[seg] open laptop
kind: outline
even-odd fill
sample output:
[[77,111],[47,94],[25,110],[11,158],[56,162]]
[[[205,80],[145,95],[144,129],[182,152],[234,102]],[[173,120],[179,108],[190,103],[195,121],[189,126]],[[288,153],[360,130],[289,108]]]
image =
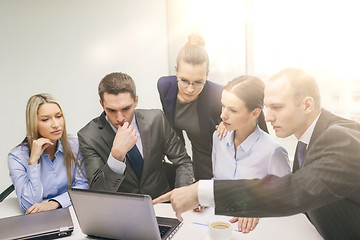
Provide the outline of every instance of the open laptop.
[[61,208],[59,209],[25,215],[21,215],[10,217],[0,219],[0,239],[50,239],[62,237],[71,235],[73,228],[73,224],[70,213],[68,208]]
[[147,195],[112,192],[106,192],[69,188],[68,191],[82,232],[90,236],[119,239],[133,240],[137,239],[148,240],[170,239],[180,227],[182,223],[174,218],[168,218],[156,217],[152,202],[151,197]]

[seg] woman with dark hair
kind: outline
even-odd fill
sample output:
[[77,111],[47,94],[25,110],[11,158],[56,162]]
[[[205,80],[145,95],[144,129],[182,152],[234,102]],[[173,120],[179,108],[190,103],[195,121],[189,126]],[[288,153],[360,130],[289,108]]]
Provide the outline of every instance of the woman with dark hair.
[[[228,131],[227,135],[220,139],[215,132],[213,136],[213,143],[212,158],[214,179],[220,180],[231,179],[247,179],[262,178],[269,174],[280,176],[290,173],[290,167],[286,150],[282,147],[269,135],[263,113],[264,84],[259,78],[251,76],[241,76],[229,82],[224,88],[221,99],[222,107],[221,118],[225,127]],[[254,229],[258,222],[258,218],[245,218],[235,217],[229,221],[234,222],[238,221],[238,227],[241,232],[246,233]]]
[[88,188],[88,183],[81,167],[81,163],[82,157],[79,151],[79,146],[77,138],[67,135],[64,116],[60,105],[50,94],[38,94],[31,97],[28,101],[26,109],[26,125],[27,135],[23,142],[13,149],[8,156],[8,163],[10,174],[20,205],[27,214],[50,210],[61,207],[65,208],[71,205],[70,199],[67,192],[67,187],[84,188]]

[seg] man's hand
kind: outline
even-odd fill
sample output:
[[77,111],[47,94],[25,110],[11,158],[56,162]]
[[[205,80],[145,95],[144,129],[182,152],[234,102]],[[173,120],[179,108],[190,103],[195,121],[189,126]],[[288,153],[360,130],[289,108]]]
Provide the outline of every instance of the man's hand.
[[253,230],[254,230],[258,223],[259,219],[257,218],[250,218],[238,217],[234,217],[229,221],[232,223],[238,222],[238,230],[243,233],[248,233]]
[[49,202],[37,203],[36,203],[29,208],[26,212],[26,214],[28,214],[40,212],[46,211],[54,209],[56,209],[61,206],[60,205],[58,202],[54,201],[47,201]]
[[198,201],[198,182],[197,182],[193,184],[185,187],[177,188],[153,200],[153,204],[162,203],[162,202],[171,201],[172,207],[175,212],[176,212],[176,217],[180,220],[178,221],[183,221],[181,214],[186,211],[193,209],[198,206],[199,202]]
[[136,143],[137,139],[136,130],[127,122],[125,122],[122,126],[118,128],[116,135],[114,139],[113,144],[111,151],[111,155],[116,159],[123,162],[127,153]]

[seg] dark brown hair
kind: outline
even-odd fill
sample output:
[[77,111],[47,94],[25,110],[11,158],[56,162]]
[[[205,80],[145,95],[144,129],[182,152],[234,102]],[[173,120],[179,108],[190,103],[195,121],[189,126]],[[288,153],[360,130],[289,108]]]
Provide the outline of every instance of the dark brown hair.
[[103,96],[105,92],[109,93],[110,94],[116,95],[120,93],[124,93],[128,92],[130,93],[132,98],[135,100],[136,96],[136,87],[134,82],[132,78],[128,75],[124,73],[118,72],[114,72],[105,76],[100,82],[98,88],[98,93],[101,100],[102,102],[103,100]]
[[233,93],[240,99],[244,101],[248,110],[252,111],[257,108],[261,108],[261,112],[258,118],[258,124],[260,128],[264,131],[268,133],[267,125],[266,124],[264,114],[262,109],[264,105],[263,101],[264,97],[264,88],[265,86],[262,80],[256,77],[247,75],[242,76],[238,77],[231,81],[227,83],[224,89]]

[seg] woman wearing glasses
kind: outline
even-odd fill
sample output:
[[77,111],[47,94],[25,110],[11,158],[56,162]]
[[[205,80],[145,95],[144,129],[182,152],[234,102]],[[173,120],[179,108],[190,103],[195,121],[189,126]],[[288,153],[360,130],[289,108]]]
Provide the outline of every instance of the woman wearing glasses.
[[[88,183],[84,174],[80,166],[82,157],[79,151],[79,145],[76,137],[68,137],[65,125],[65,121],[62,110],[58,102],[50,94],[38,94],[31,97],[28,101],[26,109],[26,125],[27,137],[16,147],[8,154],[8,163],[10,174],[20,205],[27,214],[50,210],[62,207],[68,207],[71,203],[67,191],[67,187],[88,188]],[[49,201],[42,201],[45,199]]]
[[160,78],[157,85],[163,109],[171,125],[177,133],[180,138],[184,141],[182,131],[184,130],[191,142],[193,155],[194,176],[196,180],[212,178],[211,145],[212,147],[212,135],[218,124],[222,121],[219,117],[221,112],[220,97],[221,99],[222,86],[207,80],[209,71],[209,59],[203,38],[197,34],[192,34],[188,37],[188,41],[181,49],[178,54],[175,68],[176,76],[169,76]]
[[[222,107],[221,118],[225,127],[228,131],[227,135],[219,140],[215,132],[213,136],[213,148],[212,152],[213,170],[214,179],[219,180],[246,179],[263,178],[267,175],[273,175],[282,176],[290,173],[290,168],[286,149],[282,147],[269,135],[263,113],[264,83],[258,78],[250,76],[242,76],[229,82],[224,88],[221,99]],[[258,222],[258,218],[248,218],[234,217],[230,222],[238,222],[238,229],[244,233],[247,233],[255,228]]]

